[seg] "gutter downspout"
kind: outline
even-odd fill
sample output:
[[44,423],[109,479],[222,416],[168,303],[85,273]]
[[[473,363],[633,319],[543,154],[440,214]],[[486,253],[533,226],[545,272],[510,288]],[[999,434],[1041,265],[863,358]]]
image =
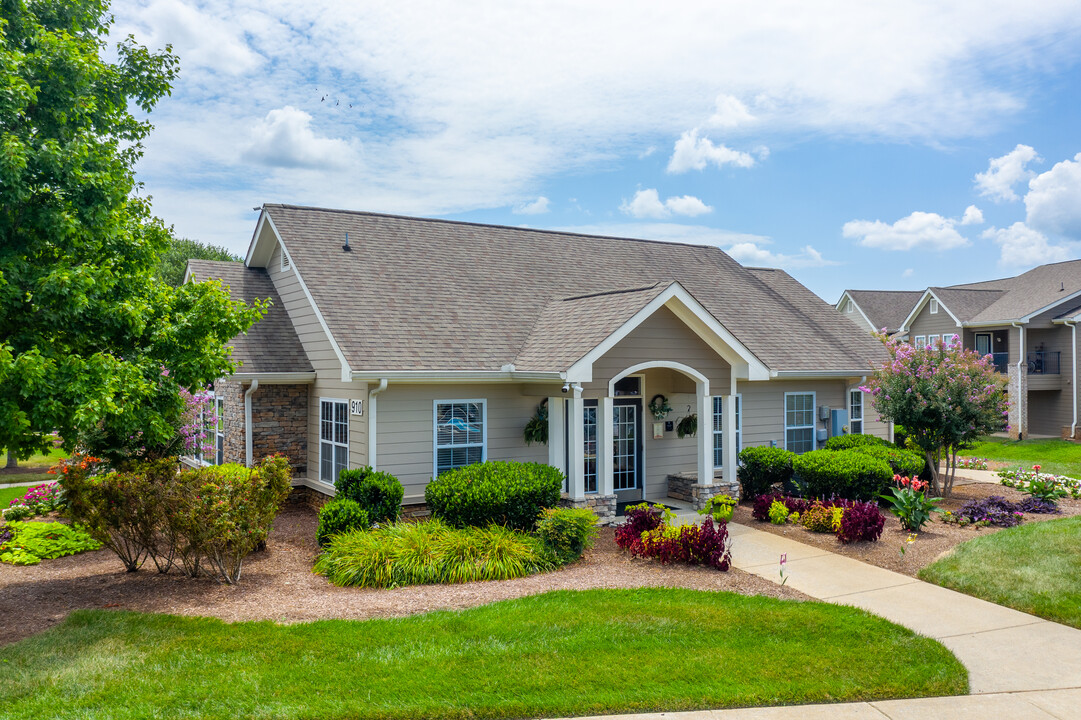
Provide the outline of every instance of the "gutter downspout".
[[1075,438],[1078,422],[1078,391],[1077,387],[1078,371],[1077,344],[1077,320],[1065,320],[1064,323],[1071,328],[1072,337],[1071,341],[1072,369],[1073,411],[1073,416],[1070,434],[1071,439]]
[[253,461],[253,440],[252,417],[252,404],[251,397],[253,393],[259,386],[259,379],[252,379],[251,384],[244,394],[245,428],[245,437],[246,465],[251,468]]
[[373,470],[377,470],[377,395],[385,390],[388,385],[388,378],[381,378],[377,387],[369,390],[368,425],[368,464]]
[[1019,359],[1017,364],[1018,376],[1017,374],[1018,388],[1017,396],[1018,416],[1018,440],[1023,440],[1023,433],[1027,431],[1027,427],[1024,427],[1024,395],[1021,391],[1022,380],[1021,379],[1021,372],[1027,371],[1026,360],[1027,354],[1025,350],[1024,335],[1024,328],[1022,324],[1015,322],[1011,326],[1019,328]]

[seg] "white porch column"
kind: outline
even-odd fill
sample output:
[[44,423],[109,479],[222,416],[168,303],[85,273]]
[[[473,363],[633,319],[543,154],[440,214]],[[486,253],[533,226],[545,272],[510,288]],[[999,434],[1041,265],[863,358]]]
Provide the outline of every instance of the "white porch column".
[[598,488],[600,495],[605,496],[614,494],[613,437],[613,421],[614,417],[613,398],[605,397],[599,401],[597,411],[597,471],[599,484]]
[[736,407],[737,385],[734,371],[730,377],[730,386],[728,395],[724,397],[722,416],[722,447],[723,479],[727,482],[733,482],[737,480],[738,454],[739,449],[736,439]]
[[573,391],[573,396],[570,400],[570,411],[568,421],[569,466],[566,472],[568,480],[568,493],[571,500],[583,500],[585,496],[584,475],[584,404],[580,386],[574,386]]
[[562,396],[548,398],[548,464],[558,469],[566,475],[565,428],[564,400]]
[[708,384],[698,381],[696,393],[698,424],[698,431],[696,436],[698,485],[712,485],[714,481],[713,470],[712,417],[712,399],[708,392]]

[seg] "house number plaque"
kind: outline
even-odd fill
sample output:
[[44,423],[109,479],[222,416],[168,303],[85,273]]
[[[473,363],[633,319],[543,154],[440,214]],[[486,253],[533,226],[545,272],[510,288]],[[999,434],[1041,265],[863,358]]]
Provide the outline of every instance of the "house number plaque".
[[355,416],[363,416],[363,400],[354,399],[350,401],[351,409],[351,414]]

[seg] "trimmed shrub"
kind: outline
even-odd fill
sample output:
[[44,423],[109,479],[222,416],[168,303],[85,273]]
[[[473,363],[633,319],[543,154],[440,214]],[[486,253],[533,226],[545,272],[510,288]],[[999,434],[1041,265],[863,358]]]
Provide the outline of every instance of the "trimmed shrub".
[[797,455],[781,448],[765,446],[756,446],[743,449],[739,454],[739,460],[741,465],[738,469],[737,476],[741,486],[741,497],[754,498],[762,494],[770,492],[774,484],[787,482],[793,476],[793,460]]
[[319,522],[317,532],[317,542],[320,547],[325,546],[332,537],[346,531],[355,530],[363,530],[370,527],[369,515],[355,500],[343,497],[334,499],[324,504],[319,512]]
[[885,518],[875,503],[871,502],[855,502],[845,508],[841,520],[840,529],[837,535],[839,540],[843,543],[862,541],[877,541],[881,535],[885,522]]
[[564,475],[556,468],[538,463],[490,461],[471,465],[445,472],[429,483],[425,490],[426,503],[433,516],[454,527],[480,527],[496,524],[515,529],[529,531],[533,529],[542,510],[557,506],[564,481]]
[[509,579],[554,569],[554,557],[538,538],[497,525],[484,528],[453,528],[436,519],[420,523],[398,523],[367,531],[353,530],[334,536],[315,564],[313,571],[324,575],[335,585],[384,588],[408,585]]
[[927,462],[924,456],[918,453],[888,445],[864,445],[856,447],[851,451],[883,460],[889,465],[893,474],[908,477],[918,477]]
[[823,449],[835,451],[845,450],[855,448],[887,446],[892,446],[888,441],[872,435],[858,434],[846,434],[828,438]]
[[819,450],[805,453],[796,457],[793,465],[800,481],[803,494],[808,497],[826,498],[834,496],[858,500],[875,499],[888,488],[894,474],[888,463],[884,460],[867,455],[858,450],[833,451]]
[[561,564],[567,564],[578,560],[587,548],[591,547],[599,531],[596,525],[598,517],[588,508],[548,508],[543,510],[536,526],[536,534],[544,544],[554,555]]
[[386,523],[396,521],[400,515],[404,491],[402,484],[395,476],[385,472],[374,470],[369,466],[361,468],[342,470],[335,482],[336,497],[354,500],[366,514],[370,523]]

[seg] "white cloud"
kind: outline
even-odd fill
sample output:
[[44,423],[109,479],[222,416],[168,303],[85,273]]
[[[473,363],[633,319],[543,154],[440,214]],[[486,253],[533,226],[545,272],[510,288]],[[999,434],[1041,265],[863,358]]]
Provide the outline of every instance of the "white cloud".
[[279,109],[271,110],[253,130],[251,143],[243,153],[243,159],[273,167],[318,169],[343,167],[349,162],[352,151],[348,143],[342,140],[316,136],[311,127],[312,115],[290,106]]
[[531,215],[548,213],[550,202],[548,198],[544,196],[539,196],[535,201],[517,206],[512,210],[516,214],[524,214]]
[[747,265],[777,267],[789,269],[832,266],[840,263],[826,259],[813,246],[807,245],[792,253],[774,252],[762,246],[773,244],[769,237],[744,233],[739,233],[697,225],[658,222],[660,223],[611,223],[552,228],[556,230],[606,236],[639,238],[695,245],[717,246],[736,260]]
[[731,95],[723,94],[716,98],[714,113],[708,121],[708,125],[726,128],[733,128],[753,122],[755,119],[746,106],[741,100]]
[[914,269],[912,268],[906,268],[902,273],[902,278],[908,278],[913,276],[914,274]]
[[1081,152],[1072,159],[1059,162],[1048,171],[1032,179],[1029,184],[1029,190],[1024,199],[1027,211],[1026,224],[1033,228],[1049,234],[1058,235],[1076,240],[1081,240]]
[[1071,259],[1071,252],[1069,248],[1050,244],[1046,236],[1022,222],[1016,222],[1009,227],[1000,229],[992,227],[982,233],[983,238],[993,240],[1001,249],[999,265],[1014,268],[1022,268]]
[[180,58],[182,71],[192,68],[203,68],[231,75],[242,74],[261,66],[265,60],[250,48],[236,25],[179,0],[157,0],[137,9],[131,20],[142,42],[150,47],[160,47],[170,43],[175,52]]
[[624,200],[620,207],[621,212],[636,218],[666,218],[673,214],[693,217],[711,212],[712,208],[697,198],[689,195],[668,198],[662,202],[656,189],[638,190],[630,201]]
[[724,145],[714,145],[710,139],[698,136],[698,129],[693,129],[683,133],[676,142],[667,169],[671,173],[683,173],[692,169],[703,170],[709,163],[721,168],[728,164],[747,169],[755,165],[755,158],[746,152],[733,150]]
[[1015,149],[1003,156],[991,159],[987,171],[976,175],[974,180],[981,196],[987,196],[997,202],[1018,200],[1018,196],[1012,187],[1018,183],[1033,177],[1035,173],[1025,167],[1030,162],[1041,160],[1032,146],[1018,144]]
[[955,228],[955,221],[937,214],[917,211],[891,224],[880,221],[855,220],[845,223],[842,230],[844,237],[857,239],[862,246],[889,250],[908,250],[919,248],[943,250],[964,246],[970,244]]
[[964,225],[981,224],[985,221],[981,210],[974,205],[969,205],[965,210],[962,218],[959,224]]

